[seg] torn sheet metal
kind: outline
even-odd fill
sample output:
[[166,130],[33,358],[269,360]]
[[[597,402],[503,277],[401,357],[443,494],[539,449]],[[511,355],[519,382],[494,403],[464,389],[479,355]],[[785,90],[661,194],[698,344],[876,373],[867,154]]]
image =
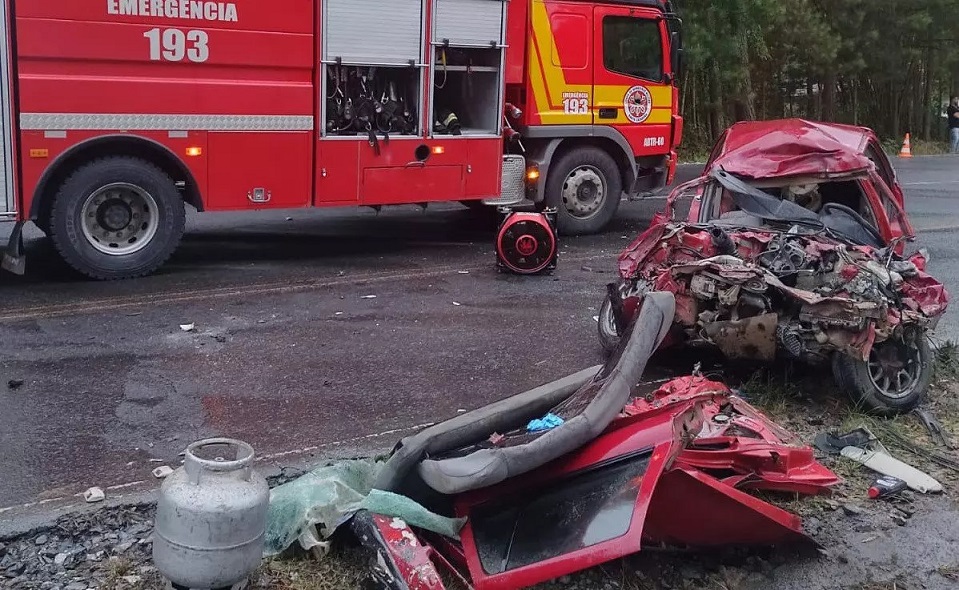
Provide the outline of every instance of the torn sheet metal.
[[645,398],[635,400],[624,409],[625,415],[637,415],[669,399],[674,403],[685,398],[700,398],[699,407],[702,417],[702,427],[686,445],[676,458],[677,463],[709,473],[721,474],[723,482],[731,486],[742,488],[772,490],[815,495],[824,493],[841,481],[836,475],[816,461],[812,449],[804,445],[791,433],[770,420],[744,400],[734,395],[723,384],[701,377],[693,376],[676,379]]
[[435,551],[429,545],[424,545],[404,521],[397,517],[388,517],[361,510],[352,517],[349,525],[353,534],[372,555],[369,575],[375,587],[387,590],[444,590],[445,586],[436,565],[433,561]]
[[701,377],[688,377],[668,382],[648,395],[634,399],[601,436],[582,448],[527,475],[456,497],[456,515],[468,519],[461,533],[463,552],[473,586],[478,590],[524,587],[600,564],[651,547],[703,547],[748,544],[815,543],[802,532],[800,518],[737,489],[770,489],[808,494],[825,492],[840,479],[814,460],[811,449],[800,446],[790,434],[731,393],[724,385]]

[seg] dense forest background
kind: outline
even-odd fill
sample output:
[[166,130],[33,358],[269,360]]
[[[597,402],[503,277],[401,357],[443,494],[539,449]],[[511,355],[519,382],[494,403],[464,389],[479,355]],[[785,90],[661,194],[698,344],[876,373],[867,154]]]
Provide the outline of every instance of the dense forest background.
[[683,22],[686,69],[680,91],[686,126],[685,144],[688,149],[707,148],[727,125],[740,120],[777,118],[794,116],[866,125],[890,142],[900,141],[908,131],[914,139],[946,142],[944,110],[949,96],[959,92],[959,0],[677,0],[677,9]]

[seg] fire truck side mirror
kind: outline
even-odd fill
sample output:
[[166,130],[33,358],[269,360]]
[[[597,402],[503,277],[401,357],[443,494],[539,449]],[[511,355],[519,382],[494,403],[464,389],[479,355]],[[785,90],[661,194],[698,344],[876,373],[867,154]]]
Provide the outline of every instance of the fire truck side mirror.
[[683,53],[682,42],[680,34],[677,30],[670,34],[670,61],[671,63],[673,76],[672,77],[673,81],[678,82],[683,75]]

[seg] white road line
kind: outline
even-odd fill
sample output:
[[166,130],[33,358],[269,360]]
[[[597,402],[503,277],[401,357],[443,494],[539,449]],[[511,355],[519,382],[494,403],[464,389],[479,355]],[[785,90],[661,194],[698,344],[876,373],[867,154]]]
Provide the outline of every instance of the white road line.
[[[398,428],[318,445],[260,456],[256,458],[257,462],[267,461],[289,456],[313,452],[321,449],[357,443],[358,442],[409,431],[415,431],[435,425],[434,421],[405,427]],[[70,499],[83,497],[83,492],[69,496],[63,496],[45,499],[33,502],[8,506],[0,508],[0,514],[17,509],[25,509]],[[131,482],[104,487],[104,491],[113,491],[135,487],[144,484],[147,480],[139,480]],[[111,495],[111,499],[123,498],[123,494],[118,495]],[[65,508],[71,508],[80,504],[71,504]]]
[[326,448],[350,444],[362,441],[413,430],[417,430],[435,425],[434,421],[421,424],[400,428],[385,431],[351,438],[340,441],[336,441],[319,445],[307,447],[260,456],[254,461],[266,461],[271,460],[292,455],[303,454]]

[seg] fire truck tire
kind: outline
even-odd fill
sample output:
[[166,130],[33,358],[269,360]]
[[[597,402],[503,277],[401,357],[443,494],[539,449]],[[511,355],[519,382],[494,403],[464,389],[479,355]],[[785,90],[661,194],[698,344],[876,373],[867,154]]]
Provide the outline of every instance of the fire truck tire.
[[62,184],[54,200],[50,222],[50,236],[56,249],[66,262],[80,273],[99,280],[115,280],[144,276],[156,270],[170,257],[182,238],[185,225],[185,206],[172,178],[155,165],[137,158],[116,156],[99,159],[78,167]]
[[550,166],[545,188],[547,205],[557,208],[557,225],[561,235],[579,235],[596,233],[602,230],[614,216],[619,206],[622,193],[622,181],[620,172],[614,159],[602,149],[590,146],[576,148],[566,153]]

